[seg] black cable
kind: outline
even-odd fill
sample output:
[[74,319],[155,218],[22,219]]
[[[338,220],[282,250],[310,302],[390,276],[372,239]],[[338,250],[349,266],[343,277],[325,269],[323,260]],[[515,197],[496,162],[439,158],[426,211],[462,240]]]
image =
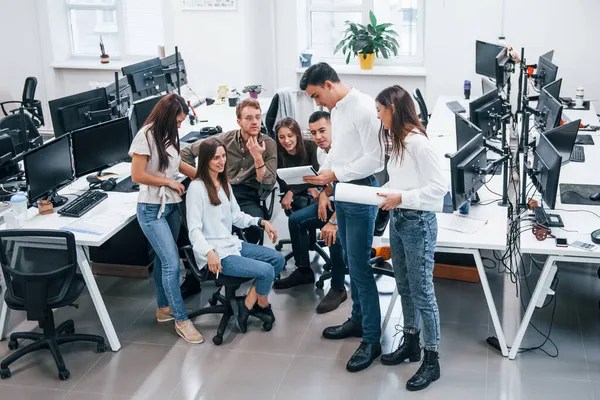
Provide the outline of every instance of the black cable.
[[[484,268],[489,269],[496,269],[497,265],[495,261],[487,257],[481,257]],[[493,267],[489,267],[485,265],[485,261],[488,260],[492,262],[493,263]]]
[[554,209],[555,211],[572,212],[584,212],[592,214],[598,218],[600,219],[600,216],[597,214],[591,211],[587,210],[570,210],[558,209]]

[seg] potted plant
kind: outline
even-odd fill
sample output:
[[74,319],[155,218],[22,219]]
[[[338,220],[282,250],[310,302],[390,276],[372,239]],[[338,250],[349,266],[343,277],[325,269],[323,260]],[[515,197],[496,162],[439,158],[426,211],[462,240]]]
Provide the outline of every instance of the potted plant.
[[399,45],[394,36],[399,36],[394,30],[388,29],[394,24],[388,23],[378,24],[374,12],[369,12],[370,22],[367,26],[349,21],[346,21],[347,29],[343,32],[344,38],[339,42],[334,51],[334,54],[341,50],[346,57],[346,64],[348,64],[352,55],[359,56],[360,66],[361,69],[372,69],[375,56],[379,57],[380,53],[386,60],[392,54],[397,57]]
[[244,87],[242,92],[245,93],[249,93],[250,97],[254,99],[258,99],[258,94],[260,94],[263,90],[261,85],[249,85],[245,87]]
[[105,49],[104,44],[102,38],[102,36],[100,36],[100,44],[101,54],[100,59],[101,57],[101,63],[105,64],[109,63],[109,55],[105,53]]

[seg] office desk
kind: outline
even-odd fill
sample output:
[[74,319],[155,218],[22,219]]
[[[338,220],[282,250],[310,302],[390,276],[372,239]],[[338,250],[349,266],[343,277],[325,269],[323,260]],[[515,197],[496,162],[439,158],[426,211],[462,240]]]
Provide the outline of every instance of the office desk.
[[[539,242],[530,231],[531,221],[526,220],[521,222],[521,227],[524,232],[520,235],[520,246],[522,255],[541,255],[548,256],[545,262],[511,348],[509,358],[514,359],[517,355],[524,336],[538,301],[544,298],[557,270],[556,262],[585,263],[600,263],[600,250],[588,251],[572,247],[562,248],[556,247],[554,239],[550,238]],[[552,228],[552,232],[558,236],[567,238],[568,242],[579,241],[591,243],[590,232],[600,228],[600,218],[590,213],[600,214],[600,206],[592,206],[563,204],[558,193],[555,210],[547,210],[548,213],[560,215],[565,225],[564,229],[558,228]],[[590,133],[595,136],[596,144],[592,146],[584,146],[586,158],[585,163],[578,163],[570,162],[562,166],[560,176],[560,183],[585,184],[599,184],[598,173],[600,169],[600,135],[589,132],[582,133]],[[567,110],[563,112],[572,120],[581,118],[582,122],[600,125],[593,104],[588,111]]]
[[[481,250],[491,250],[504,251],[506,247],[507,223],[507,208],[499,206],[495,200],[500,200],[499,196],[492,192],[501,193],[502,187],[502,175],[488,176],[489,183],[478,191],[482,204],[493,203],[485,205],[471,205],[469,217],[488,221],[486,225],[479,229],[474,233],[463,233],[439,228],[437,241],[436,252],[472,255],[475,261],[488,307],[499,342],[502,354],[508,357],[508,350],[505,337],[487,278],[481,255]],[[456,152],[456,139],[449,126],[451,120],[446,118],[445,125],[439,123],[438,128],[445,128],[446,135],[437,137],[430,137],[442,164],[444,170],[449,174],[450,169],[449,160],[443,155]],[[383,323],[385,328],[390,318],[398,296],[396,287]],[[381,240],[384,245],[389,245],[389,225]],[[439,114],[435,114],[431,117],[434,122]],[[452,118],[451,122],[453,131],[454,119]],[[439,99],[437,104],[441,104]]]
[[[85,282],[111,348],[114,352],[119,350],[121,346],[92,272],[85,249],[87,247],[95,247],[100,246],[136,218],[137,192],[129,193],[108,192],[108,198],[85,214],[80,218],[72,218],[60,216],[55,212],[49,215],[39,215],[36,208],[29,208],[28,213],[28,219],[20,229],[49,229],[58,230],[76,221],[84,221],[103,216],[111,221],[110,226],[105,227],[100,234],[74,232],[77,248],[78,265]],[[84,176],[58,193],[67,196],[71,201],[75,198],[69,194],[75,194],[88,190],[88,183]],[[4,338],[7,332],[7,325],[11,311],[3,301],[2,308],[0,312],[0,338]],[[122,163],[110,168],[110,172],[119,173],[119,180],[126,178],[130,175],[131,163]],[[3,225],[0,229],[7,229]]]
[[466,100],[464,97],[454,96],[440,96],[437,100],[432,112],[427,128],[428,137],[432,138],[439,136],[456,135],[455,124],[455,115],[445,104],[452,101],[458,101],[467,111],[461,115],[468,118],[469,103],[475,99]]

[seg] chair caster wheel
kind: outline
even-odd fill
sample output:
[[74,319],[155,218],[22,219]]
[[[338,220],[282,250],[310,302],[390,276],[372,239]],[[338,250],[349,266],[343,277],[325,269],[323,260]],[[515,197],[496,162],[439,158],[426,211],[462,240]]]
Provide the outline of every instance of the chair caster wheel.
[[264,323],[263,326],[263,330],[267,332],[271,331],[273,326],[273,324],[271,323]]
[[71,335],[75,333],[75,329],[74,327],[70,327],[66,329],[64,333],[66,335]]
[[101,343],[97,345],[96,353],[103,353],[107,351],[107,347],[105,343]]
[[315,284],[316,288],[321,289],[325,288],[324,287],[324,282],[320,280],[318,280]]
[[216,306],[218,301],[217,300],[217,299],[211,297],[208,301],[208,302],[210,305],[211,306]]
[[223,342],[223,337],[221,336],[214,336],[213,339],[212,338],[214,344],[218,346],[222,344]]
[[69,378],[70,377],[70,373],[69,371],[65,369],[66,370],[59,371],[58,375],[59,379],[63,381]]
[[11,377],[11,372],[9,368],[2,368],[4,369],[0,369],[0,378],[2,379],[6,379]]
[[281,251],[283,247],[282,245],[278,243],[278,244],[275,245],[275,250],[277,251]]
[[17,340],[9,340],[8,344],[8,348],[11,350],[15,350],[18,349],[19,345]]
[[323,270],[326,272],[330,272],[331,270],[331,265],[327,263],[325,265],[324,263]]

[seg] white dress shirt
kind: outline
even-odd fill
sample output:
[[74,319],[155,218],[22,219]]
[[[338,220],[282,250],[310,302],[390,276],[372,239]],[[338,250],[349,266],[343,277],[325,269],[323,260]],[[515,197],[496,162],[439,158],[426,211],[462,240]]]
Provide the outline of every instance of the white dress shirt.
[[348,182],[367,177],[382,170],[384,161],[382,150],[378,137],[381,124],[377,117],[375,100],[353,88],[344,98],[340,100],[331,112],[332,138],[332,145],[325,162],[321,167],[321,170],[333,170],[339,182]]
[[325,164],[328,154],[326,151],[319,147],[318,149],[317,147],[317,161],[320,167],[321,166]]
[[186,198],[186,212],[189,238],[193,248],[196,261],[200,267],[207,264],[207,255],[211,250],[215,251],[220,260],[231,255],[239,256],[242,246],[242,241],[232,233],[232,225],[242,229],[252,226],[257,226],[259,218],[251,216],[242,212],[233,194],[233,189],[229,186],[231,199],[227,198],[225,191],[221,188],[217,194],[222,203],[218,206],[211,205],[205,184],[200,180],[194,180],[189,186]]
[[448,191],[449,181],[447,174],[442,169],[439,157],[428,138],[422,134],[413,132],[406,137],[406,146],[402,161],[393,157],[388,161],[387,170],[390,179],[385,186],[393,190],[399,190],[402,196],[402,202],[398,208],[438,212],[443,211],[444,197]]

